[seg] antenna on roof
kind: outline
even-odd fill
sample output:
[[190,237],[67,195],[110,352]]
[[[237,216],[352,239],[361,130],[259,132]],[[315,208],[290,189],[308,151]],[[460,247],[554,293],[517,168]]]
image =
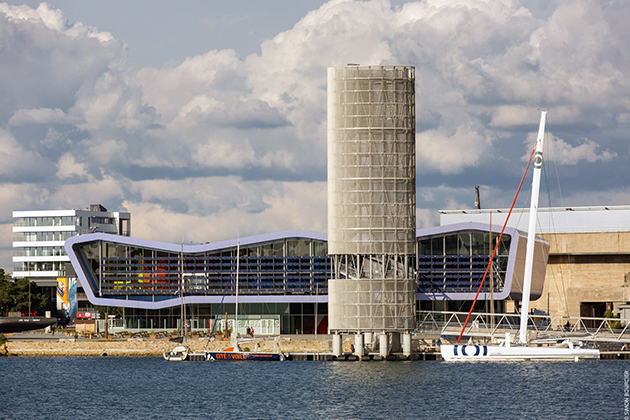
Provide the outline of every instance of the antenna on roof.
[[474,186],[476,194],[475,209],[481,209],[480,200],[479,189],[479,185]]

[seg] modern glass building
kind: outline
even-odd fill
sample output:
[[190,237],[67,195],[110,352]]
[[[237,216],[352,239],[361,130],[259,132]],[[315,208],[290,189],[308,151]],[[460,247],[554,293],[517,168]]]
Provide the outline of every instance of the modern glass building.
[[[460,310],[467,307],[479,290],[479,300],[488,302],[493,299],[499,312],[503,312],[505,308],[503,304],[506,300],[518,301],[522,299],[522,289],[525,261],[527,233],[514,228],[506,227],[497,248],[492,265],[480,289],[480,285],[501,232],[501,226],[478,223],[460,223],[419,230],[418,235],[417,274],[418,286],[417,298],[421,309],[446,310]],[[532,280],[531,299],[536,300],[542,295],[549,252],[549,242],[537,236],[534,251],[534,268]]]
[[[334,277],[335,268],[328,254],[327,234],[307,231],[285,231],[274,233],[199,245],[178,245],[101,233],[82,235],[68,239],[65,246],[73,268],[90,302],[94,305],[123,307],[125,328],[179,329],[182,304],[186,305],[186,317],[193,329],[207,329],[217,317],[233,316],[235,311],[238,251],[239,314],[247,318],[259,333],[315,333],[326,333],[328,328],[328,280]],[[489,227],[477,222],[417,230],[416,253],[412,262],[417,284],[416,297],[418,307],[422,302],[469,301],[474,297],[488,262]],[[494,265],[494,299],[520,299],[520,288],[524,264],[526,234],[515,229],[506,229]],[[548,243],[539,238],[537,242],[532,297],[540,294],[546,266]],[[489,287],[485,285],[479,299],[490,299]],[[501,229],[493,226],[493,242]]]
[[13,246],[16,250],[13,257],[13,261],[16,265],[13,271],[13,278],[28,278],[32,281],[36,281],[39,286],[45,286],[56,287],[57,278],[64,275],[65,264],[69,261],[64,248],[64,243],[68,238],[78,235],[93,232],[106,232],[126,236],[130,236],[130,214],[122,212],[109,212],[99,204],[94,204],[85,210],[50,210],[28,211],[13,211],[13,217],[18,219],[13,226],[13,231],[16,235],[13,239]]
[[131,227],[131,215],[127,212],[111,212],[99,204],[91,204],[88,209],[78,210],[51,210],[13,211],[13,217],[17,219],[13,226],[13,247],[15,251],[13,257],[14,266],[12,274],[14,278],[26,278],[36,283],[52,302],[57,301],[57,310],[63,309],[63,303],[57,299],[58,279],[66,276],[65,269],[67,264],[70,260],[64,247],[65,241],[74,236],[94,232],[105,232],[118,235],[129,236]]

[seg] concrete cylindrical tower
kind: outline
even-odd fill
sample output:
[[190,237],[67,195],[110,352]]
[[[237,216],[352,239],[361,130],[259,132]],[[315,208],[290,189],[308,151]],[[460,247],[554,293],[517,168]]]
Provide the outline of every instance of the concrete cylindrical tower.
[[329,324],[331,331],[346,332],[369,331],[397,331],[414,329],[415,323],[415,282],[413,264],[416,242],[415,201],[415,68],[407,66],[349,66],[328,69],[328,250],[333,259],[335,278],[329,282]]
[[415,71],[414,67],[381,66],[359,67],[328,68],[328,245],[330,254],[415,254],[415,85]]

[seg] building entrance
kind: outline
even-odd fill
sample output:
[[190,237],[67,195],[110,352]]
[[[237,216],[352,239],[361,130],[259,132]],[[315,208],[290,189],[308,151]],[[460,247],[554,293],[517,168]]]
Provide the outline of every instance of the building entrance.
[[[607,302],[580,302],[580,317],[595,317],[602,318],[607,309]],[[584,320],[584,323],[587,328],[595,328],[598,323],[592,320]]]

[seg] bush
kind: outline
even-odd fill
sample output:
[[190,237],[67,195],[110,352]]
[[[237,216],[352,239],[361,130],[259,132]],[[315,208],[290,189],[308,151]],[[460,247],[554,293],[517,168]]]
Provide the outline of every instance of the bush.
[[[621,322],[619,321],[608,321],[608,323],[611,329],[621,329],[622,327]],[[613,315],[612,311],[608,310],[604,313],[604,317],[606,318],[619,319],[619,315]]]
[[5,343],[9,341],[6,336],[2,333],[0,333],[0,346],[4,345]]

